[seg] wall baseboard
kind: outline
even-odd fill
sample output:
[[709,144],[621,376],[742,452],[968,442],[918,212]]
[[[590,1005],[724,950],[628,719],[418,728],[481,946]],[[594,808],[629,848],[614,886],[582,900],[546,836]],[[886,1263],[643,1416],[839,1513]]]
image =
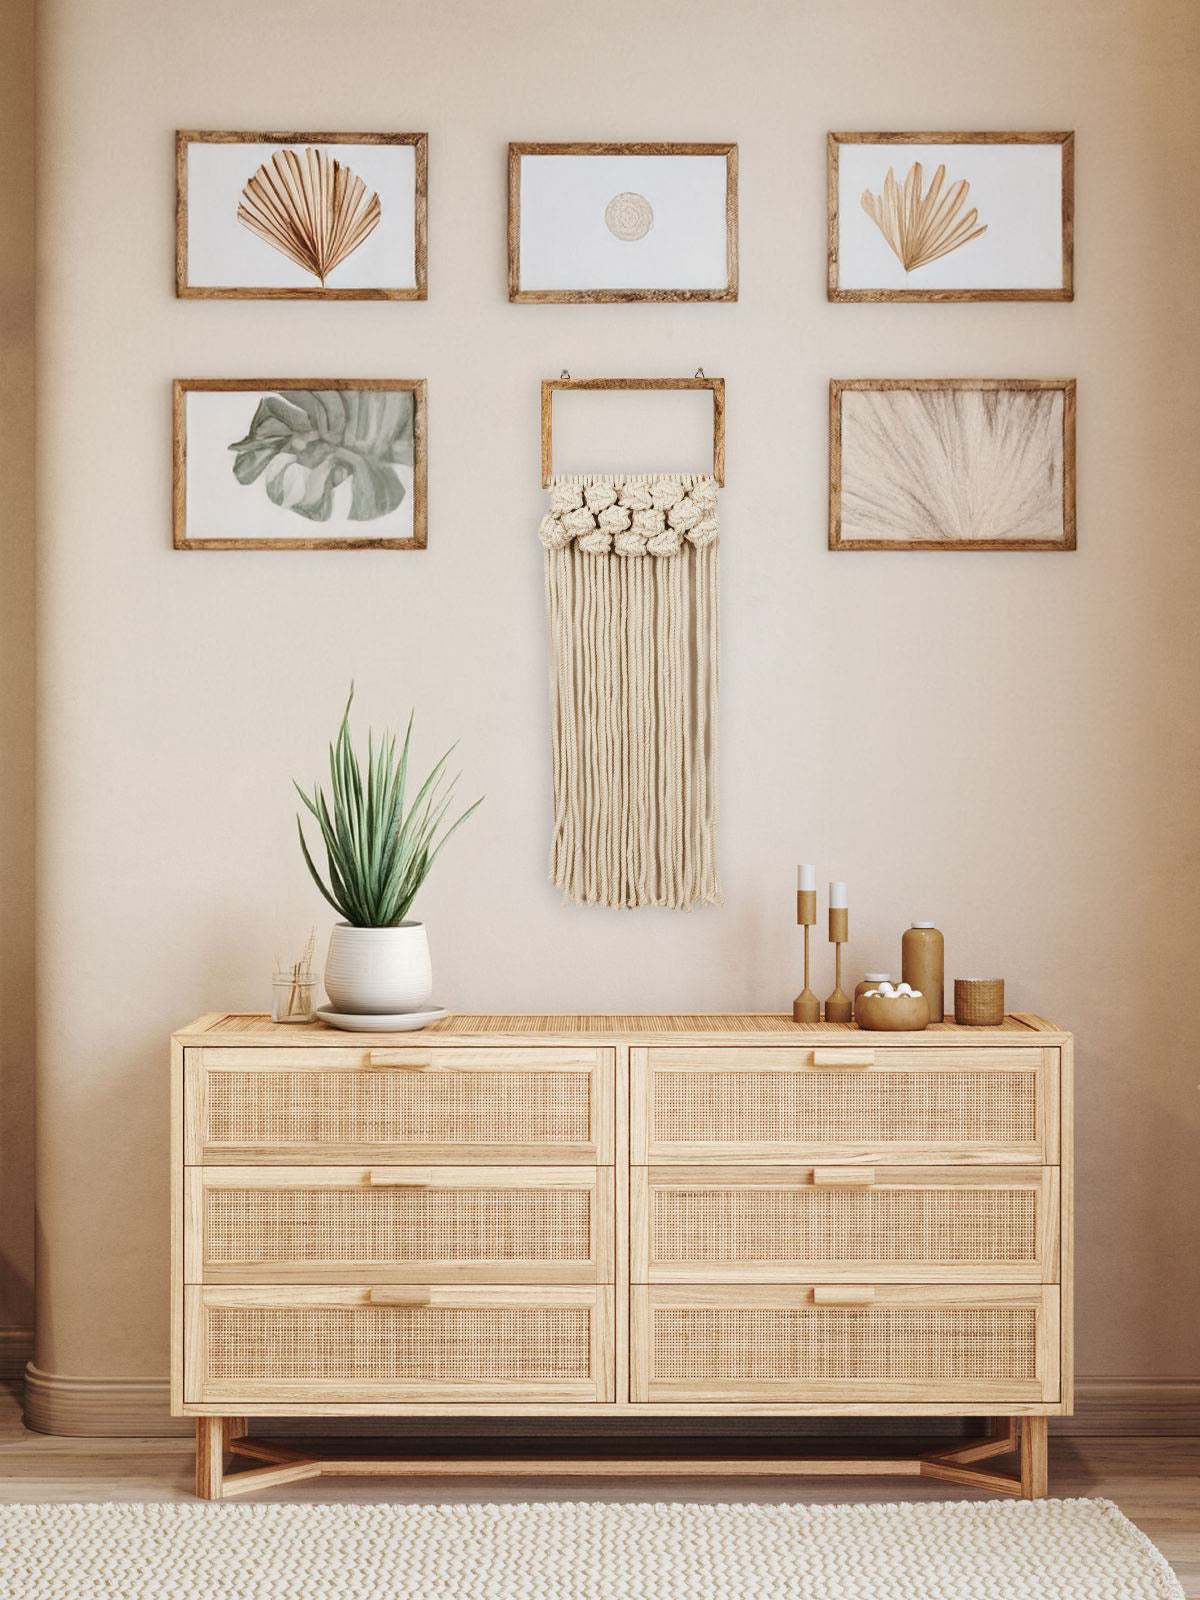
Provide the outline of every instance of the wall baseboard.
[[22,1379],[27,1363],[32,1359],[34,1344],[33,1328],[15,1327],[0,1327],[0,1382]]
[[[30,1362],[25,1370],[25,1422],[35,1432],[77,1437],[152,1438],[189,1437],[194,1429],[192,1419],[170,1417],[168,1380],[160,1378],[73,1377],[44,1372]],[[1076,1415],[1051,1420],[1055,1437],[1200,1436],[1200,1379],[1115,1378],[1079,1378],[1076,1385]],[[414,1419],[280,1419],[270,1424],[280,1432],[299,1431],[380,1435],[402,1434]],[[954,1424],[930,1418],[915,1425],[907,1418],[820,1421],[808,1418],[803,1433],[813,1436],[869,1431],[879,1435],[941,1430]],[[680,1432],[681,1424],[637,1418],[630,1433]],[[479,1433],[479,1421],[457,1419],[458,1433]],[[559,1435],[571,1431],[566,1419],[545,1424]],[[605,1419],[583,1419],[579,1433],[600,1427]],[[9,1332],[13,1349],[23,1330]],[[788,1422],[785,1430],[794,1437],[797,1425]],[[5,1349],[5,1334],[0,1330],[0,1355]],[[423,1438],[428,1439],[429,1425],[421,1423]],[[448,1422],[444,1431],[452,1435],[456,1428]]]
[[68,1376],[42,1371],[31,1360],[25,1369],[24,1418],[27,1427],[40,1433],[79,1437],[151,1438],[189,1436],[194,1429],[191,1420],[171,1417],[169,1380],[158,1378],[90,1377]]
[[1067,1437],[1174,1436],[1200,1436],[1200,1378],[1186,1379],[1083,1377],[1076,1379],[1076,1415],[1053,1424]]

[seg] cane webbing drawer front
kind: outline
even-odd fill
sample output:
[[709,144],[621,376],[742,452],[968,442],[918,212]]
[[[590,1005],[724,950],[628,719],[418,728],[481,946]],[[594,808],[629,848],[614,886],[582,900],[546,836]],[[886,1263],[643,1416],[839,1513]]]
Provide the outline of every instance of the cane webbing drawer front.
[[235,1048],[187,1052],[189,1162],[229,1163],[452,1162],[612,1162],[613,1052],[609,1050],[446,1048],[414,1047],[410,1050]]
[[175,1036],[172,1055],[172,1408],[177,1415],[558,1415],[748,1415],[1035,1416],[1072,1410],[1071,1036],[1034,1016],[1010,1017],[993,1030],[934,1025],[921,1034],[877,1035],[838,1025],[798,1026],[785,1017],[520,1016],[451,1017],[420,1034],[369,1036],[214,1014]]
[[[1058,1289],[1052,1288],[901,1286],[860,1285],[823,1288],[737,1287],[634,1287],[632,1303],[632,1388],[635,1401],[729,1401],[794,1403],[839,1399],[847,1404],[940,1398],[960,1405],[1054,1401],[1058,1395]],[[852,1303],[822,1303],[841,1294]]]
[[924,1168],[666,1167],[632,1169],[632,1275],[635,1282],[759,1281],[776,1282],[824,1280],[1054,1282],[1058,1271],[1058,1172],[1050,1168]]
[[429,1283],[612,1283],[613,1273],[613,1168],[539,1168],[474,1166],[462,1168],[398,1167],[190,1168],[188,1178],[186,1281],[219,1284],[408,1282]]
[[471,1288],[383,1289],[364,1287],[321,1289],[187,1288],[187,1400],[237,1405],[251,1400],[378,1403],[478,1401],[482,1404],[527,1401],[599,1402],[612,1400],[612,1290],[608,1288]]
[[1050,1049],[903,1047],[871,1044],[853,1049],[760,1048],[654,1049],[632,1051],[635,1162],[681,1160],[841,1160],[1054,1163],[1057,1159],[1058,1052]]

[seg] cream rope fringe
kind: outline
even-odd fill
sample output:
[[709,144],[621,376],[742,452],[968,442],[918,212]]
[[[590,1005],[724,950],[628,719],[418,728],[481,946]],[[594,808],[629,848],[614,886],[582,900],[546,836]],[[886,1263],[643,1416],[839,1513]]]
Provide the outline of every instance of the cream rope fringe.
[[672,476],[559,477],[551,483],[551,510],[541,528],[550,641],[554,813],[551,876],[565,895],[579,903],[624,907],[655,905],[679,909],[722,900],[716,865],[716,796],[718,653],[718,547],[715,485],[711,478]]

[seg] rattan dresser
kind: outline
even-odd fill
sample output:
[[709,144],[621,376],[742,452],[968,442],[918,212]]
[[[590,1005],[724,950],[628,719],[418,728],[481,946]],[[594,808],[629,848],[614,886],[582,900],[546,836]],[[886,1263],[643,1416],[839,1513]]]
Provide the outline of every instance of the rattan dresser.
[[[212,1013],[173,1037],[173,1412],[197,1419],[197,1492],[210,1498],[325,1472],[710,1474],[907,1472],[1032,1496],[1046,1493],[1046,1418],[1071,1412],[1071,1035],[1025,1013],[991,1029],[938,1024],[919,1034],[879,1034],[767,1015],[627,1016],[452,1016],[418,1034],[369,1036]],[[246,1416],[287,1416],[671,1417],[966,1416],[987,1418],[981,1438],[903,1458],[671,1458],[363,1459],[247,1432]]]

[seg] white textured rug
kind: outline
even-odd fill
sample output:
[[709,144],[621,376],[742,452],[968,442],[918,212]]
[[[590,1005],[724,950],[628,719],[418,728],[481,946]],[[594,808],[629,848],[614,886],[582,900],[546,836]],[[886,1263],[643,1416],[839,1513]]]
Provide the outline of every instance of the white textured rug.
[[1109,1501],[1077,1499],[1039,1502],[967,1502],[837,1506],[578,1503],[419,1505],[154,1503],[15,1505],[0,1506],[0,1594],[7,1600],[250,1600],[591,1600],[891,1600],[1183,1600],[1183,1592],[1157,1548]]

